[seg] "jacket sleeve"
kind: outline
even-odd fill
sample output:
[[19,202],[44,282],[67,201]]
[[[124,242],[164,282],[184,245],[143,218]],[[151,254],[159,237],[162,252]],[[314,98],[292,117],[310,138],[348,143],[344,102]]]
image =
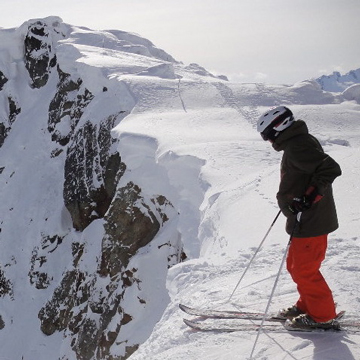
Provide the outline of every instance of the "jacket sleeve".
[[290,149],[293,166],[300,172],[310,175],[310,181],[309,186],[313,185],[317,188],[319,193],[323,195],[330,184],[342,173],[339,164],[322,150],[321,146],[316,139],[312,137],[308,137],[303,143],[297,143]]
[[320,164],[316,170],[313,176],[311,181],[311,185],[313,185],[317,187],[319,194],[324,195],[325,191],[330,184],[332,184],[336,177],[340,176],[342,174],[341,169],[338,163],[333,159],[329,156],[326,156]]

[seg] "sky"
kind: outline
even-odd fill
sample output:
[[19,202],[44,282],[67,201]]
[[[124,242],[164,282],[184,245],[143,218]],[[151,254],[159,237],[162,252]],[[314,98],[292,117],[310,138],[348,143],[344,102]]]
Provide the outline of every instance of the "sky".
[[184,64],[197,63],[217,75],[226,75],[232,82],[261,82],[275,84],[290,84],[338,71],[343,74],[360,67],[360,49],[358,37],[360,30],[360,0],[183,0],[179,1],[171,0],[38,0],[34,1],[22,0],[1,0],[0,27],[9,28],[17,27],[29,19],[58,16],[66,23],[98,30],[115,29],[136,33],[146,38]]

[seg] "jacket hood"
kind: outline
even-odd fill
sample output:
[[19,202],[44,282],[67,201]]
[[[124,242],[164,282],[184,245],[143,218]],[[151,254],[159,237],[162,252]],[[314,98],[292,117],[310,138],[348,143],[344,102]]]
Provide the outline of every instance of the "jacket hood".
[[288,128],[281,132],[272,145],[275,150],[277,151],[281,151],[285,148],[288,141],[289,140],[294,137],[301,135],[308,134],[308,128],[306,124],[303,120],[297,120]]

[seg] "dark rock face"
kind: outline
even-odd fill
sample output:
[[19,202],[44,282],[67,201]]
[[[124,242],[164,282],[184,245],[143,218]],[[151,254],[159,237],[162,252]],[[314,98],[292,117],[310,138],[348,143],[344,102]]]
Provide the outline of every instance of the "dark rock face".
[[16,101],[10,97],[7,98],[8,104],[8,118],[5,122],[0,122],[0,147],[2,146],[11,129],[12,125],[15,121],[17,116],[21,111],[21,109],[18,105]]
[[[99,273],[103,276],[109,276],[111,278],[125,269],[128,265],[129,261],[139,249],[150,243],[164,223],[168,221],[167,209],[172,208],[172,204],[163,196],[150,199],[150,203],[146,202],[141,193],[141,189],[136,184],[129,182],[126,186],[118,190],[109,210],[104,219],[106,220],[104,225],[105,233],[102,246],[102,256],[99,269]],[[146,213],[143,212],[146,208]]]
[[8,295],[11,297],[13,296],[13,292],[12,288],[13,286],[11,282],[6,277],[3,270],[0,267],[0,297],[2,297],[6,295]]
[[1,70],[0,71],[0,91],[1,91],[8,80],[5,76]]
[[50,236],[42,234],[41,245],[34,248],[32,252],[31,262],[31,266],[28,274],[30,282],[33,285],[38,289],[46,289],[50,284],[53,279],[43,270],[43,266],[48,260],[48,254],[52,253],[57,250],[58,246],[62,243],[63,239],[64,238],[58,235]]
[[41,329],[45,335],[50,335],[57,331],[65,330],[69,325],[73,317],[73,308],[78,306],[87,301],[89,297],[89,289],[83,285],[84,278],[84,274],[74,269],[74,270],[67,272],[64,276],[61,283],[54,292],[52,300],[47,303],[45,307],[42,308],[39,314],[39,317],[41,321]]
[[[12,282],[8,279],[7,278],[4,272],[0,266],[0,300],[2,297],[9,296],[12,300],[13,298],[13,286]],[[2,318],[1,313],[0,316],[0,330],[4,328],[5,327],[5,323]]]
[[16,100],[15,100],[10,97],[8,97],[9,113],[9,122],[11,126],[15,121],[18,114],[20,114],[21,110],[21,109],[18,105]]
[[95,125],[90,122],[88,122],[76,132],[73,142],[68,148],[65,166],[64,198],[65,204],[71,215],[75,230],[84,230],[94,219],[103,218],[114,196],[117,183],[125,170],[125,166],[122,162],[118,152],[111,152],[111,146],[114,141],[111,136],[111,130],[116,119],[116,114]]
[[[137,268],[128,268],[129,261],[139,249],[151,242],[160,229],[168,220],[166,213],[171,212],[172,206],[163,196],[151,199],[149,203],[145,200],[139,187],[132,183],[128,183],[125,187],[118,189],[109,209],[104,218],[104,228],[105,232],[101,248],[101,259],[96,273],[89,273],[79,269],[80,262],[86,255],[83,244],[73,244],[73,269],[68,271],[55,291],[51,300],[47,302],[38,315],[41,322],[41,328],[44,334],[50,335],[57,331],[63,331],[72,337],[72,347],[79,360],[92,359],[112,359],[110,350],[121,331],[122,326],[132,322],[133,314],[127,314],[121,303],[128,289],[134,286],[138,288],[142,280],[137,277]],[[126,355],[116,359],[126,359],[137,349],[138,345],[126,346]],[[135,301],[145,304],[145,300],[134,298]],[[119,318],[115,326],[109,324],[114,322],[114,317]],[[179,249],[173,251],[178,253]]]
[[57,64],[56,55],[53,48],[53,43],[51,35],[51,29],[43,21],[39,21],[29,26],[27,34],[24,41],[25,49],[25,65],[32,81],[32,87],[37,88],[43,87],[47,83],[51,69]]
[[[141,189],[133,183],[129,183],[123,188],[119,189],[106,217],[105,228],[106,235],[103,241],[102,256],[100,268],[100,275],[105,276],[110,275],[110,277],[114,276],[127,266],[129,261],[138,249],[148,244],[154,237],[160,228],[160,224],[155,215],[141,197]],[[141,210],[142,207],[148,210],[148,214],[144,214]]]
[[94,97],[89,90],[82,86],[83,81],[79,78],[73,79],[71,75],[63,72],[58,66],[59,82],[57,85],[57,91],[49,107],[48,130],[51,134],[53,140],[63,146],[68,144],[79,121],[86,107]]
[[[17,115],[19,115],[21,111],[21,109],[18,104],[16,100],[10,96],[6,97],[7,106],[7,110],[8,118],[3,120],[0,124],[0,147],[2,146],[7,136],[11,129],[12,124],[15,122]],[[0,91],[2,91],[8,81],[8,80],[5,76],[1,70],[0,71]]]

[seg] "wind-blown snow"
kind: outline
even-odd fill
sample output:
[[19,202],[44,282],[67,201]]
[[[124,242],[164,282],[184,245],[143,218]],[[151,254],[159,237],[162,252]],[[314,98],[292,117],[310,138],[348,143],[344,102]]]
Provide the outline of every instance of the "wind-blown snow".
[[[61,24],[57,18],[49,18],[64,36],[58,43],[57,55],[64,71],[79,74],[91,91],[101,99],[87,110],[91,116],[100,118],[126,107],[130,113],[112,131],[120,139],[119,151],[128,168],[121,182],[136,181],[146,194],[161,194],[171,201],[178,215],[164,231],[160,231],[153,243],[141,250],[131,261],[145,280],[142,292],[157,292],[159,301],[150,305],[143,318],[135,319],[138,328],[129,328],[132,339],[143,343],[130,360],[181,360],[186,359],[241,360],[249,357],[256,335],[251,332],[226,334],[192,332],[183,323],[179,303],[205,308],[261,311],[265,309],[288,238],[284,230],[284,217],[279,218],[261,251],[231,301],[227,300],[257,247],[278,211],[275,197],[279,179],[279,164],[281,156],[259,137],[255,127],[256,118],[271,105],[287,104],[297,117],[306,121],[311,131],[321,142],[326,150],[342,167],[343,175],[334,182],[334,189],[340,224],[340,228],[329,236],[328,256],[323,265],[323,273],[332,289],[339,309],[346,310],[348,319],[360,312],[359,250],[359,184],[360,110],[358,89],[348,89],[342,94],[325,93],[315,81],[307,81],[290,86],[266,86],[262,84],[232,84],[212,76],[198,66],[185,66],[137,35],[116,31],[100,32]],[[0,167],[5,167],[0,179],[1,213],[1,239],[13,239],[13,246],[2,247],[0,257],[3,267],[8,265],[9,258],[26,268],[42,228],[33,219],[51,219],[46,226],[57,234],[64,234],[62,256],[52,261],[58,267],[44,269],[54,278],[50,290],[55,288],[71,259],[71,241],[87,242],[93,261],[80,265],[95,270],[102,224],[101,220],[95,221],[81,234],[71,229],[71,220],[63,204],[62,193],[64,155],[50,160],[49,156],[55,146],[46,130],[48,105],[53,96],[46,88],[36,90],[30,89],[18,42],[24,31],[25,25],[19,29],[1,30],[0,35],[1,68],[11,82],[11,90],[22,105],[22,111],[0,151]],[[60,333],[47,337],[40,332],[37,314],[49,293],[36,290],[24,276],[27,270],[12,275],[17,301],[3,301],[0,313],[7,325],[0,333],[0,360],[24,359],[28,360],[75,359],[69,343]],[[256,359],[271,359],[360,360],[360,335],[341,334],[264,334],[260,336],[255,355]],[[188,260],[169,269],[168,273],[159,273],[157,264],[167,259],[150,259],[147,252],[148,246],[157,246],[173,235],[183,244]],[[270,311],[294,304],[297,296],[295,285],[283,269]],[[118,355],[122,355],[124,339],[118,339]],[[126,307],[137,306],[131,303],[131,293],[124,300]],[[113,91],[98,93],[104,86]],[[1,94],[2,103],[8,94]]]

